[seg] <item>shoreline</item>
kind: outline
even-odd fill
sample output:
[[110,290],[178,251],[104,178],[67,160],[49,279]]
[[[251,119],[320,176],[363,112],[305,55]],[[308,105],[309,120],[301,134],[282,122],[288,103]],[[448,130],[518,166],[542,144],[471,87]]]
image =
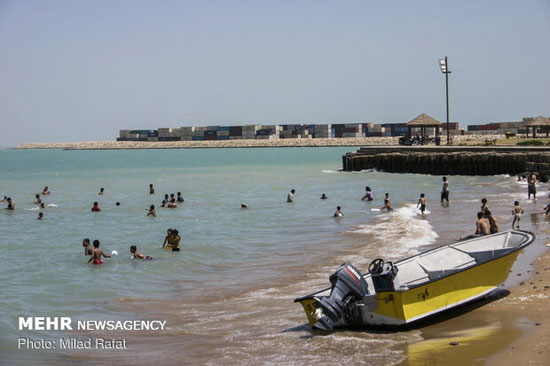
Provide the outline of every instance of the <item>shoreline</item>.
[[[157,142],[135,141],[100,141],[52,143],[37,142],[31,143],[24,143],[16,146],[16,149],[58,149],[81,150],[108,150],[131,149],[189,149],[212,148],[243,148],[286,147],[323,147],[356,146],[368,145],[373,146],[398,146],[399,137],[359,137],[355,138],[301,138],[279,139],[245,139],[227,140],[195,141],[177,141]],[[500,135],[462,135],[464,136],[453,136],[454,143],[478,142],[483,142],[487,138],[491,138],[503,137]]]

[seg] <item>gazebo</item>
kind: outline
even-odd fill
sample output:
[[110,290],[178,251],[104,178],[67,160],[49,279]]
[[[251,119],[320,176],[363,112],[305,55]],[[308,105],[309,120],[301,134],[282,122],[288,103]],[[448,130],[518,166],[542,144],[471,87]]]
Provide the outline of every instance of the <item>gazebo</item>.
[[522,126],[527,128],[528,131],[531,127],[532,128],[533,134],[533,138],[537,137],[536,136],[536,131],[538,127],[545,127],[546,129],[546,137],[549,137],[550,119],[542,116],[538,116],[538,117],[523,123]]
[[409,122],[407,123],[408,129],[408,135],[412,137],[412,128],[420,128],[421,132],[421,142],[423,145],[426,140],[426,128],[433,127],[435,128],[436,139],[440,135],[440,131],[441,123],[436,120],[428,115],[424,113],[421,114]]

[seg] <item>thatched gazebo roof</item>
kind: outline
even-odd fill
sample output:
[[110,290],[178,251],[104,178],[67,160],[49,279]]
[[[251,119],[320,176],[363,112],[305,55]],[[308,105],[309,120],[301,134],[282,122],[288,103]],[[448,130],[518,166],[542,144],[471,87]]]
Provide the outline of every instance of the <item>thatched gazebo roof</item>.
[[407,124],[408,127],[438,127],[442,124],[441,123],[424,113],[421,114],[409,122]]
[[550,126],[550,119],[542,116],[539,116],[531,120],[527,121],[522,124],[522,126],[527,127],[541,127]]

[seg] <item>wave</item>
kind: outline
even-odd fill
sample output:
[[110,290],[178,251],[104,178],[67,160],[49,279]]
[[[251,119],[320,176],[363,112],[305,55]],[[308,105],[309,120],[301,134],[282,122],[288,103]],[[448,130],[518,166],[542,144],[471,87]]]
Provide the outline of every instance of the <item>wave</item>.
[[45,206],[48,207],[54,207],[54,208],[58,207],[58,205],[54,203],[52,203]]
[[350,232],[361,234],[367,234],[388,253],[388,257],[398,258],[404,254],[410,254],[417,251],[420,247],[434,243],[438,236],[429,221],[422,217],[419,211],[413,203],[385,214],[378,215],[372,222],[360,226]]

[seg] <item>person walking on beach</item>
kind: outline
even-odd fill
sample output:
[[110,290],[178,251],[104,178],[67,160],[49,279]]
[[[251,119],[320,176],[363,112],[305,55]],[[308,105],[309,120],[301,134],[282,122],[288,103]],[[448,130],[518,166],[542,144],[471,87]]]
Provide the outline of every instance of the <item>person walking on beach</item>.
[[337,206],[337,208],[333,216],[334,217],[343,217],[344,215],[342,211],[340,206]]
[[384,211],[382,210],[387,209],[389,211],[393,210],[392,206],[391,208],[391,203],[389,193],[385,193],[384,206],[379,210]]
[[478,235],[489,235],[490,233],[490,225],[489,221],[485,218],[483,213],[479,211],[477,215],[478,219],[476,223],[476,230],[475,234]]
[[516,222],[517,220],[517,229],[520,229],[520,221],[521,217],[524,212],[524,211],[520,206],[519,200],[514,202],[514,207],[512,213],[514,217],[512,225],[512,227],[513,229]]
[[417,207],[418,209],[420,205],[420,211],[423,216],[426,208],[425,195],[424,193],[421,193],[420,197],[417,204]]
[[149,194],[151,194],[151,195],[155,193],[155,189],[152,183],[151,185],[150,183],[149,188]]
[[445,200],[448,205],[449,201],[449,183],[447,179],[447,177],[443,177],[442,180],[443,182],[441,196],[441,204]]
[[486,198],[482,198],[481,201],[482,205],[481,206],[481,212],[485,215],[488,210],[489,210],[487,202],[487,200]]
[[92,208],[91,209],[92,212],[97,212],[101,211],[101,210],[99,206],[97,201],[95,201]]
[[490,233],[493,234],[498,233],[499,231],[499,227],[498,220],[492,214],[490,210],[488,210],[485,212],[485,216],[488,220],[490,225]]
[[147,216],[149,216],[156,217],[157,215],[156,216],[155,206],[153,205],[151,205],[149,210],[148,211]]
[[294,201],[294,199],[295,189],[290,189],[292,190],[288,193],[287,198],[287,203],[293,203]]
[[373,201],[374,197],[370,187],[368,185],[365,189],[366,191],[365,195],[361,198],[362,201],[366,201],[365,200],[369,201]]
[[94,240],[93,244],[94,248],[92,252],[91,256],[87,263],[89,263],[93,261],[93,264],[103,264],[102,257],[109,258],[111,258],[111,255],[106,254],[102,251],[104,250],[99,249],[100,244],[99,240]]
[[536,201],[536,182],[537,178],[534,172],[532,172],[530,176],[528,178],[528,199],[531,199],[531,193],[533,196],[533,200]]

